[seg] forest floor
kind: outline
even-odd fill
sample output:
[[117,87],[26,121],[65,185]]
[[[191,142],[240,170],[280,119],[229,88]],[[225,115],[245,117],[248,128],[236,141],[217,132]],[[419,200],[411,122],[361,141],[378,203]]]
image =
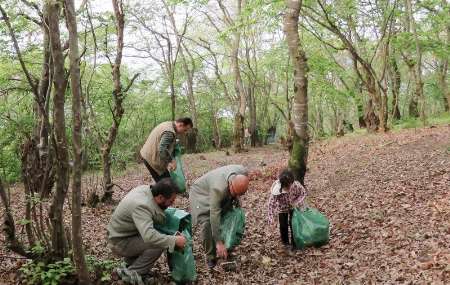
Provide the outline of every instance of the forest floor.
[[[450,284],[450,125],[430,128],[404,130],[383,134],[358,136],[354,135],[314,142],[310,149],[306,182],[309,194],[308,203],[323,212],[331,222],[330,244],[322,247],[292,252],[284,250],[279,240],[278,228],[267,225],[266,212],[270,186],[280,169],[287,164],[288,153],[277,145],[251,149],[246,153],[227,156],[223,151],[184,156],[184,166],[189,182],[209,170],[222,165],[240,163],[251,169],[251,184],[247,195],[242,198],[242,205],[246,212],[246,230],[244,239],[234,252],[233,257],[239,265],[238,272],[225,272],[220,266],[212,272],[208,272],[199,241],[194,241],[199,284],[442,284]],[[113,210],[112,205],[99,205],[96,209],[83,207],[83,232],[88,253],[103,258],[114,258],[106,245],[106,226]],[[140,165],[129,169],[114,181],[123,189],[117,189],[113,199],[120,200],[131,187],[150,182],[146,169]],[[0,258],[0,280],[10,280],[17,268],[17,260]],[[167,267],[163,256],[154,269],[163,280],[167,280]],[[21,215],[23,201],[15,191],[12,199],[16,217]],[[175,206],[187,209],[187,198],[178,197]],[[4,247],[2,242],[0,246],[0,256],[13,256]],[[85,183],[94,183],[92,179]]]

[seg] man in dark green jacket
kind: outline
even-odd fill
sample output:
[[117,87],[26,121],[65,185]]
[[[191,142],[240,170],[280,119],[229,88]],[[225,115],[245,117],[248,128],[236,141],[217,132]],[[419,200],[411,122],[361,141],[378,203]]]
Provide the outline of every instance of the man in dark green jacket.
[[241,165],[229,165],[212,170],[196,180],[192,185],[189,194],[190,205],[193,225],[201,224],[201,238],[203,242],[203,247],[206,251],[208,262],[208,266],[211,268],[215,266],[217,257],[227,258],[228,253],[225,247],[220,233],[221,215],[231,208],[233,201],[243,194],[247,191],[249,182],[247,169]]
[[155,224],[165,224],[165,209],[172,205],[179,190],[177,186],[172,182],[170,178],[165,178],[151,186],[143,185],[132,189],[120,202],[114,211],[107,228],[108,234],[108,243],[113,253],[123,257],[127,266],[116,269],[116,272],[121,279],[132,284],[145,284],[144,280],[149,277],[148,275],[152,266],[165,250],[172,252],[176,247],[182,249],[184,248],[186,241],[185,237],[181,235],[170,236],[158,232],[154,227]]

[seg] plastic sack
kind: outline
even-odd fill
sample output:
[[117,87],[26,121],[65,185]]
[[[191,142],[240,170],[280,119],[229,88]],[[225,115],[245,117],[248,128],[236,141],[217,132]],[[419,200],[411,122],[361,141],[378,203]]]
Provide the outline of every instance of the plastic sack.
[[242,208],[238,207],[235,207],[224,214],[221,218],[221,226],[220,224],[221,237],[223,241],[226,248],[230,249],[240,244],[241,241],[244,234],[245,226],[245,214]]
[[191,215],[186,211],[175,208],[170,207],[165,210],[166,219],[165,217],[165,224],[154,224],[155,229],[162,233],[169,235],[173,235],[177,232],[181,232],[186,228],[192,234],[192,226]]
[[174,171],[170,171],[170,176],[171,178],[179,188],[183,194],[186,190],[186,181],[183,168],[181,157],[181,147],[177,144],[175,147],[175,154],[176,168]]
[[303,249],[310,246],[320,246],[328,243],[329,239],[329,220],[320,212],[314,208],[307,208],[304,210],[294,209],[292,220],[292,230],[293,230],[295,246],[298,248]]
[[193,252],[192,241],[192,237],[190,232],[185,228],[181,233],[187,240],[186,244],[183,250],[179,250],[175,249],[174,252],[170,253],[168,257],[169,263],[169,268],[171,268],[171,276],[174,281],[179,283],[195,281],[197,277],[195,262]]
[[165,210],[166,218],[165,224],[155,224],[155,229],[162,233],[169,235],[173,235],[178,232],[185,236],[187,241],[183,250],[176,249],[171,253],[168,254],[168,260],[172,278],[175,282],[180,283],[195,281],[197,277],[195,262],[193,253],[192,230],[191,216],[188,212],[174,208],[168,208]]

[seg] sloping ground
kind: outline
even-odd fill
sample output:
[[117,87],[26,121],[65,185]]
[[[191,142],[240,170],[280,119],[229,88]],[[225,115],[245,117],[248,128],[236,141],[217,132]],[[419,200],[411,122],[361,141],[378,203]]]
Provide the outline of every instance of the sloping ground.
[[[211,272],[206,270],[200,243],[196,241],[195,253],[200,284],[328,284],[332,283],[439,284],[450,284],[450,125],[442,127],[402,131],[388,134],[347,137],[314,143],[311,148],[307,178],[310,205],[318,208],[328,216],[332,224],[330,244],[317,249],[313,248],[302,251],[286,252],[281,245],[277,228],[266,224],[266,211],[269,188],[279,169],[286,164],[287,153],[275,146],[255,149],[243,154],[227,156],[224,152],[217,152],[184,156],[185,170],[190,180],[217,166],[233,163],[242,163],[252,170],[251,188],[242,202],[247,214],[246,236],[233,255],[240,268],[236,273],[225,272],[221,269]],[[84,235],[91,254],[104,258],[113,258],[105,243],[106,227],[113,206],[102,205],[95,209],[84,208]],[[114,198],[118,200],[132,187],[149,181],[145,169],[139,166],[118,179],[118,184],[124,189],[116,191]],[[16,266],[9,258],[0,263],[0,280],[9,278]],[[155,268],[163,279],[167,279],[165,262],[163,257]],[[187,199],[179,196],[176,205],[183,208],[187,208]],[[0,255],[13,255],[1,247]],[[21,201],[18,197],[14,200],[20,209]]]

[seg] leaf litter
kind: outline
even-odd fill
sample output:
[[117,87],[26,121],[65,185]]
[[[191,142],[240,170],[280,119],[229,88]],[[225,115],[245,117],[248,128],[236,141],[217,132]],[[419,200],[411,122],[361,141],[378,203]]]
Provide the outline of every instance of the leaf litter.
[[[243,164],[250,169],[251,186],[242,203],[246,213],[246,230],[244,240],[232,253],[232,258],[238,265],[238,270],[234,272],[225,271],[219,266],[213,271],[208,271],[199,240],[195,239],[194,254],[196,259],[199,284],[368,284],[446,284],[450,283],[450,171],[450,125],[432,128],[414,129],[384,134],[357,136],[350,136],[311,143],[306,180],[309,205],[317,208],[329,218],[331,223],[330,243],[326,246],[298,251],[288,251],[281,245],[277,226],[267,225],[266,212],[270,186],[280,169],[287,165],[288,153],[280,146],[274,145],[253,149],[241,154],[225,155],[225,151],[187,155],[183,157],[188,184],[208,170],[227,164]],[[86,252],[99,258],[115,259],[106,245],[106,226],[115,205],[100,205],[96,208],[83,207],[83,233]],[[115,188],[114,198],[117,202],[132,188],[138,185],[151,183],[145,167],[140,165],[129,169],[122,175],[114,179],[119,188]],[[5,248],[4,243],[5,238],[0,232],[0,284],[17,284],[16,270],[24,261]],[[17,222],[23,217],[24,205],[21,184],[12,187],[12,204]],[[169,280],[165,257],[159,259],[154,269],[163,284]],[[178,197],[175,206],[188,210],[187,197]],[[66,208],[66,223],[70,225],[70,209]],[[19,225],[18,232],[23,235],[23,230]]]

